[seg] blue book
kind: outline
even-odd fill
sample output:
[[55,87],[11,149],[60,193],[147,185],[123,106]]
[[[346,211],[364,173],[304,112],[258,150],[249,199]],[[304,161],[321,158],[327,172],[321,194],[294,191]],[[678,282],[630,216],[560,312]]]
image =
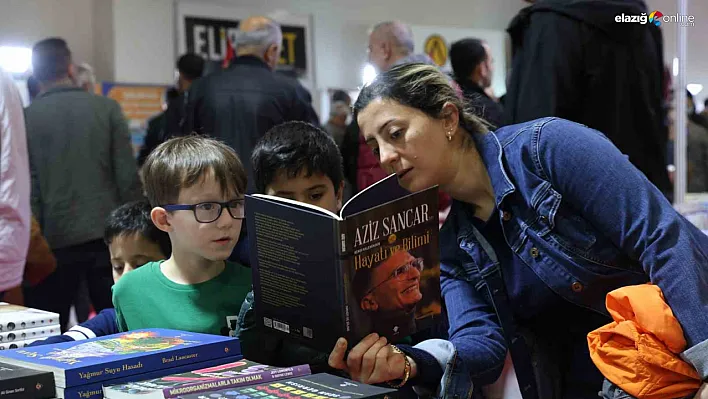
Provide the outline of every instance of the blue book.
[[165,329],[143,329],[84,340],[4,351],[0,355],[0,362],[54,373],[56,386],[60,388],[66,388],[151,372],[157,370],[177,367],[182,365],[241,355],[239,341],[235,338]]
[[175,374],[191,372],[200,369],[217,366],[238,361],[242,359],[241,355],[236,356],[221,358],[202,362],[185,364],[177,367],[156,370],[141,374],[121,377],[114,379],[67,388],[56,388],[56,397],[66,399],[102,399],[104,395],[103,387],[116,384],[134,383],[139,381],[150,380]]

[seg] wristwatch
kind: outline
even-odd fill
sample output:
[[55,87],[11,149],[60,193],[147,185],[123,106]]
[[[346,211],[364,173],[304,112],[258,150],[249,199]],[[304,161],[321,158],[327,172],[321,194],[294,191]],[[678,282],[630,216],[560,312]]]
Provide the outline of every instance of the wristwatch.
[[405,364],[404,367],[404,374],[403,378],[399,383],[395,384],[389,381],[387,383],[390,387],[398,389],[404,386],[408,381],[410,377],[411,371],[411,364],[407,357],[398,347],[394,345],[390,345],[392,352],[403,355]]

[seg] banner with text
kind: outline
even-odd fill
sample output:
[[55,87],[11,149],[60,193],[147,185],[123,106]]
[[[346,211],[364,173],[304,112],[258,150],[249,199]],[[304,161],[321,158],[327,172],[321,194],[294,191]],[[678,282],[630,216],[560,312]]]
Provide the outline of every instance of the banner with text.
[[120,104],[123,113],[129,124],[131,135],[131,143],[136,157],[143,144],[147,126],[147,122],[153,117],[159,115],[163,110],[163,105],[167,86],[147,85],[137,85],[107,82],[100,83],[100,94],[115,100]]
[[[227,39],[233,46],[237,35],[239,20],[229,19],[219,19],[200,17],[184,16],[184,34],[186,51],[201,55],[208,63],[207,72],[220,68],[222,61],[227,53]],[[306,37],[306,26],[301,26],[285,24],[281,26],[283,37],[280,61],[277,70],[290,76],[300,78],[306,76],[308,71]]]

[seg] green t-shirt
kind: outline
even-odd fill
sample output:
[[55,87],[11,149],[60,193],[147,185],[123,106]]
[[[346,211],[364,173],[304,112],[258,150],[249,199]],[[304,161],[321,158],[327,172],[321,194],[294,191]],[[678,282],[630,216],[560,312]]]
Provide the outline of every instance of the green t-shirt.
[[237,263],[226,262],[224,270],[217,276],[209,281],[192,285],[179,284],[170,280],[161,272],[160,265],[163,261],[148,263],[138,269],[123,276],[113,288],[113,303],[116,310],[119,331],[125,331],[146,328],[164,328],[195,332],[224,335],[231,329],[226,317],[233,318],[234,325],[245,296],[251,289],[251,270]]

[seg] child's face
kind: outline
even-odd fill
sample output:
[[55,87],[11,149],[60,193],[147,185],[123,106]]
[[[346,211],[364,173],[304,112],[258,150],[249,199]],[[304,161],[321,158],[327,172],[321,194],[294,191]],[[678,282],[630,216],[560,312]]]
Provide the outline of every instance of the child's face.
[[[167,213],[168,232],[172,243],[174,253],[181,253],[190,256],[195,256],[212,261],[219,261],[227,259],[238,241],[243,219],[234,219],[229,212],[228,208],[224,207],[219,218],[209,223],[201,223],[196,220],[194,210],[180,210]],[[214,177],[208,174],[200,182],[191,187],[181,189],[177,204],[193,205],[208,202],[217,202],[221,203],[243,198],[234,193],[230,195],[223,195],[221,187]]]
[[158,244],[139,233],[115,236],[109,245],[109,249],[111,261],[114,282],[117,282],[125,274],[149,262],[161,260],[167,257],[163,254]]
[[342,205],[342,187],[340,187],[336,195],[332,180],[324,174],[314,174],[307,176],[307,171],[303,169],[296,177],[290,178],[285,171],[279,171],[273,180],[266,188],[265,194],[275,196],[281,197],[317,206],[328,210],[334,213],[338,213]]

